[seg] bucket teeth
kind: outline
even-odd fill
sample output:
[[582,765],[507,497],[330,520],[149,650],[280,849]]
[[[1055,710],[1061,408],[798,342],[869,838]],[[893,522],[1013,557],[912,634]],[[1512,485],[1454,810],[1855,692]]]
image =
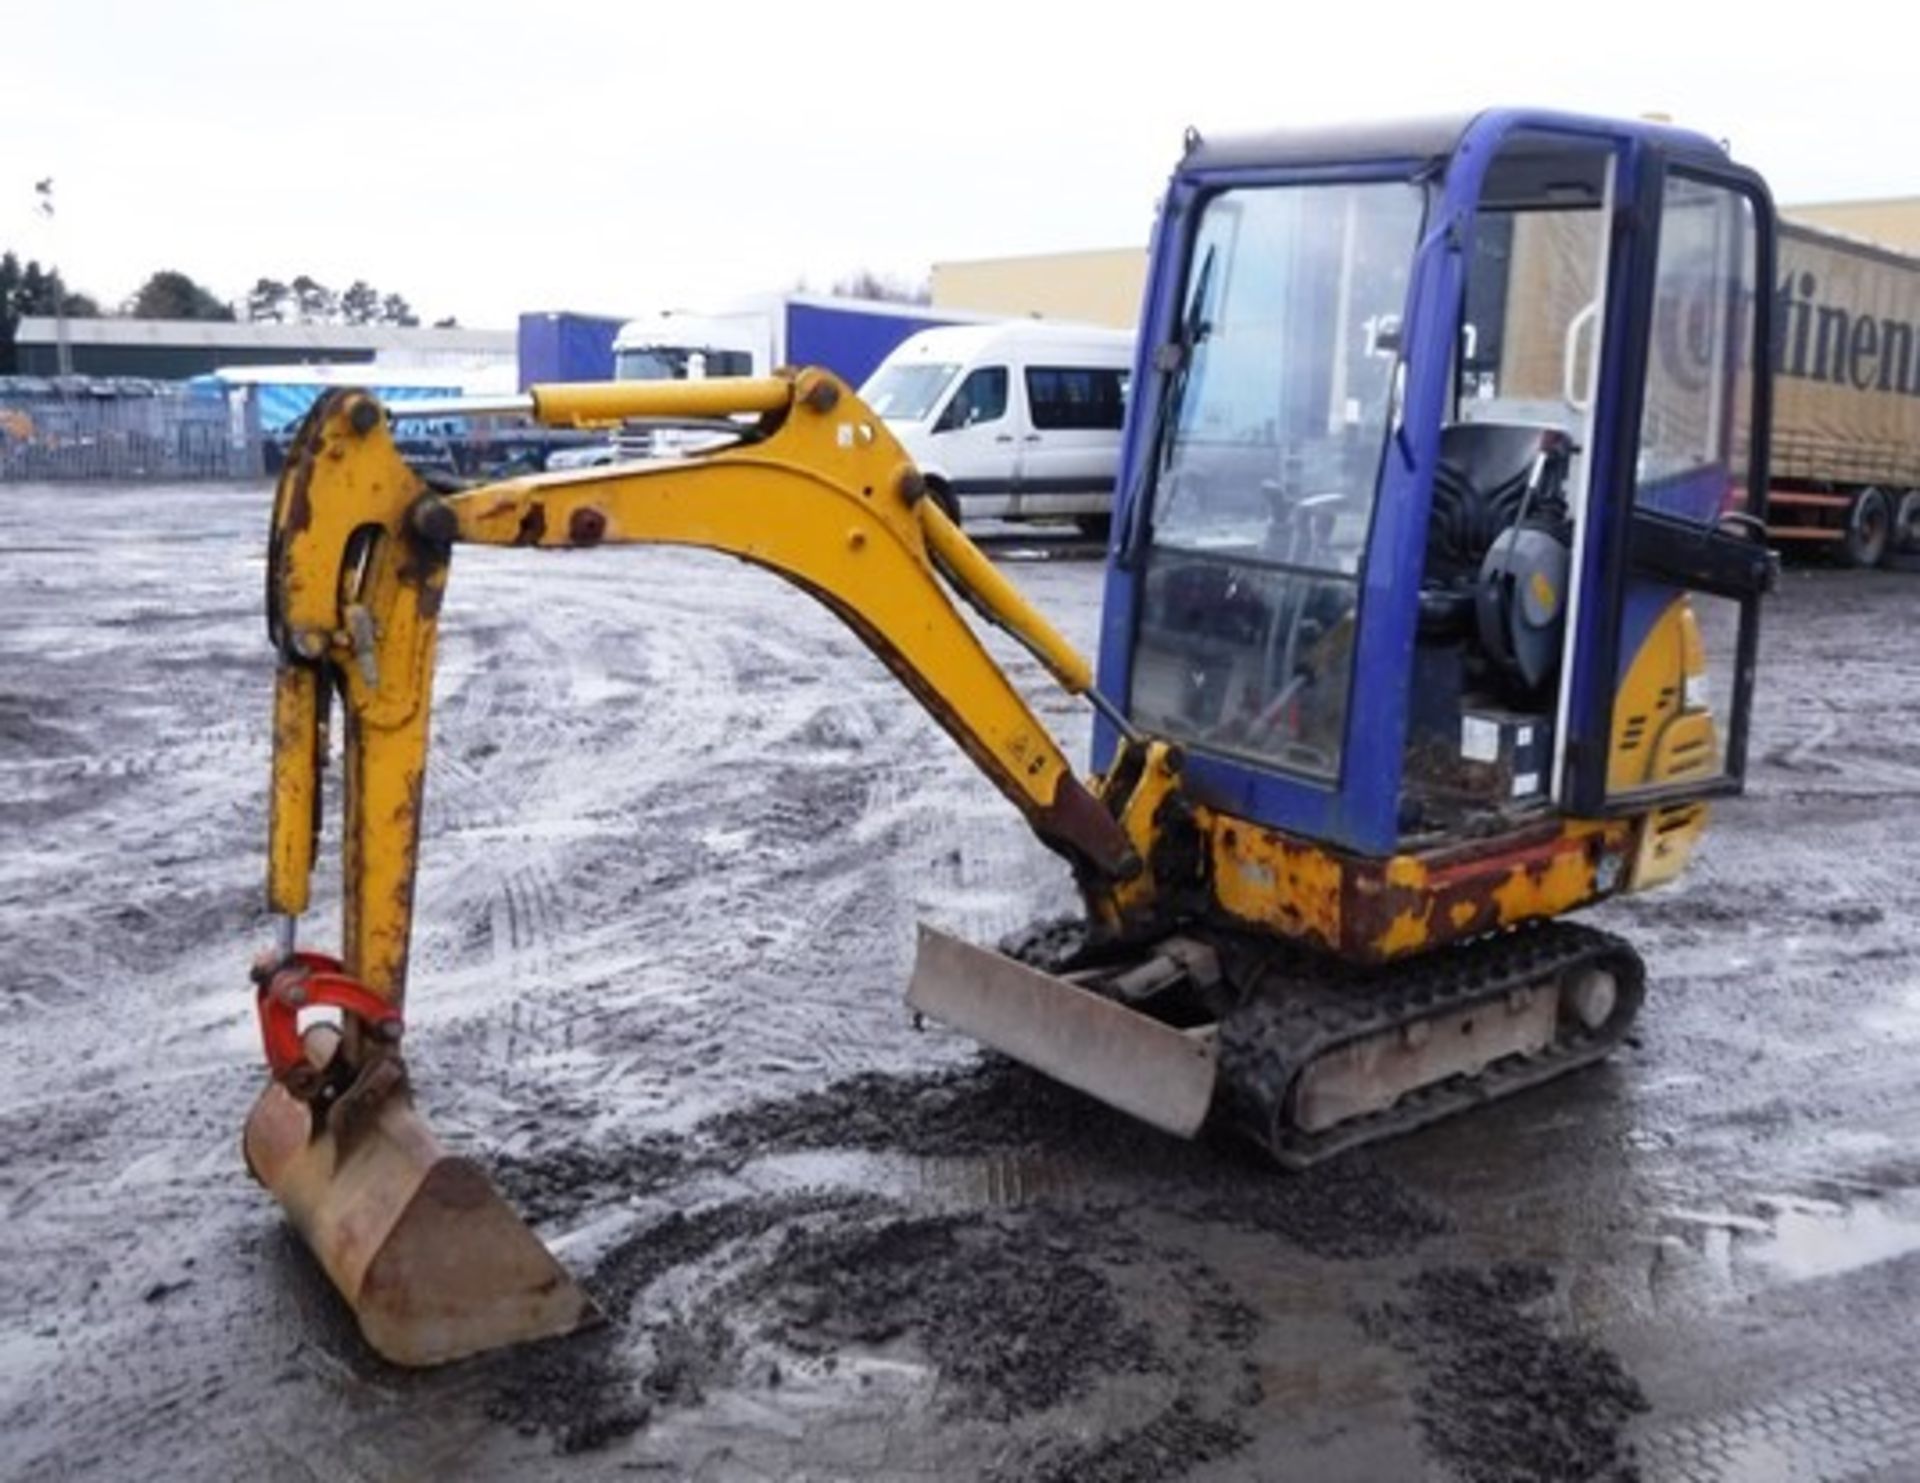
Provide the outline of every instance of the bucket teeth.
[[530,1340],[558,1336],[599,1321],[600,1311],[500,1195],[479,1165],[444,1152],[402,1089],[367,1109],[346,1141],[330,1130],[315,1133],[310,1107],[270,1082],[247,1121],[244,1146],[250,1170],[277,1198],[351,1309],[368,1343],[384,1358],[398,1365],[427,1366]]

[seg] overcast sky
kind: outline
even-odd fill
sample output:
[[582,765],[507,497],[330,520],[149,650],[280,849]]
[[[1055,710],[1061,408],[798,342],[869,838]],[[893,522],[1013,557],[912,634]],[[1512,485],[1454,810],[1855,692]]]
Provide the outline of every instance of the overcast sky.
[[[572,308],[623,314],[834,278],[862,266],[918,281],[934,260],[1141,243],[1181,133],[1528,103],[1628,115],[1657,110],[1720,138],[1769,177],[1781,202],[1920,193],[1920,107],[1909,11],[1839,3],[1772,8],[1611,0],[1603,5],[1179,3],[759,4],[451,4],[60,0],[5,9],[0,67],[0,244],[59,262],[70,285],[116,303],[157,267],[179,268],[235,300],[259,277],[310,273],[336,290],[357,276],[407,295],[424,315],[504,327],[523,308]],[[33,213],[33,181],[54,176],[58,215],[50,227]]]

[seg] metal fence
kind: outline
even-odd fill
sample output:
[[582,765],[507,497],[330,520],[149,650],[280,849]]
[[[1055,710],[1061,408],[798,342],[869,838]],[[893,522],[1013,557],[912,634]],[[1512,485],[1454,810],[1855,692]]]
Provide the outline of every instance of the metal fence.
[[225,394],[190,389],[182,384],[124,378],[64,377],[60,378],[0,377],[0,481],[95,480],[182,480],[239,478],[259,475],[262,465],[257,423],[243,401],[231,401]]

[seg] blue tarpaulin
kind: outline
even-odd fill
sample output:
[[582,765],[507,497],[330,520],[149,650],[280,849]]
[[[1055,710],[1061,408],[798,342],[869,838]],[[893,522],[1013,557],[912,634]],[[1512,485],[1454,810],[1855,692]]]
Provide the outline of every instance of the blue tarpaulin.
[[[259,429],[270,435],[293,428],[324,392],[337,385],[362,383],[319,379],[311,381],[242,381],[254,401]],[[460,385],[384,385],[376,383],[364,387],[382,402],[444,399],[464,394]],[[191,390],[223,393],[232,385],[217,372],[192,378],[187,384]]]

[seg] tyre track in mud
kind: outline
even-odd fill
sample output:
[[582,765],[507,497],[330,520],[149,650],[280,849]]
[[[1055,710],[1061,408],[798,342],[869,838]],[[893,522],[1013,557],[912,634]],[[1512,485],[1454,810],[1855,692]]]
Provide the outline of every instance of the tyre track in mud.
[[[764,574],[682,553],[460,553],[447,606],[419,905],[413,1059],[425,1107],[448,1141],[492,1161],[569,1263],[626,1313],[596,1344],[411,1377],[371,1361],[297,1242],[239,1168],[234,1145],[259,1073],[242,968],[266,927],[258,909],[268,660],[254,607],[265,500],[259,492],[75,491],[103,539],[63,540],[64,507],[0,497],[0,547],[37,554],[0,598],[0,801],[25,827],[0,831],[0,1324],[0,1463],[21,1476],[515,1476],[720,1475],[1150,1479],[1471,1475],[1423,1441],[1422,1396],[1454,1396],[1476,1353],[1506,1345],[1654,1408],[1602,1426],[1585,1456],[1712,1469],[1702,1438],[1742,1435],[1763,1408],[1866,1395],[1876,1456],[1898,1470],[1906,1417],[1888,1343],[1810,1328],[1822,1311],[1912,1316],[1899,1253],[1808,1281],[1779,1274],[1767,1232],[1792,1198],[1895,1220],[1920,1168],[1896,1156],[1920,1137],[1920,1099],[1904,1060],[1920,1029],[1915,953],[1919,679],[1890,652],[1855,642],[1914,591],[1888,575],[1791,572],[1764,641],[1752,797],[1726,806],[1687,882],[1599,912],[1654,964],[1653,998],[1640,1042],[1611,1066],[1296,1183],[1164,1139],[908,1025],[899,1003],[917,915],[984,941],[1069,904],[1064,873],[855,640]],[[1021,564],[1020,583],[1083,646],[1093,638],[1099,582],[1093,565]],[[999,1414],[1031,1360],[1079,1334],[1097,1360],[1046,1405]],[[1025,655],[989,641],[1077,757],[1086,721]],[[1498,1284],[1513,1261],[1531,1274],[1487,1328],[1421,1296]],[[1368,1334],[1363,1314],[1413,1304],[1419,1343]],[[338,885],[323,879],[308,936],[330,942]],[[1043,1301],[1050,1273],[1092,1321],[1085,1331]],[[1502,1426],[1497,1403],[1448,1436]],[[1821,1466],[1844,1464],[1845,1438],[1821,1440]]]

